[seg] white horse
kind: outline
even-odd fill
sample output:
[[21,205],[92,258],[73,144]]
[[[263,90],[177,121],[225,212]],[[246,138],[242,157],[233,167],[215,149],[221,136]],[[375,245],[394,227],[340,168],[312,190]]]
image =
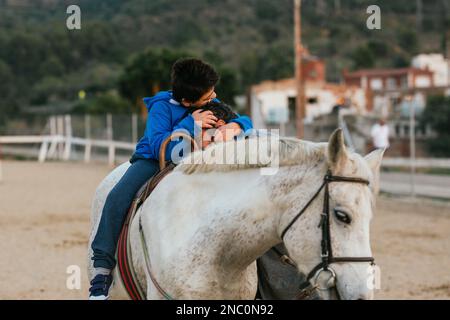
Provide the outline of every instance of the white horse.
[[[254,299],[257,287],[256,265],[255,260],[272,247],[282,242],[281,233],[313,195],[322,183],[327,170],[331,170],[334,175],[363,178],[370,182],[370,186],[348,183],[334,183],[329,186],[331,208],[337,208],[351,218],[351,223],[344,223],[333,213],[330,219],[330,233],[335,256],[354,257],[370,257],[369,224],[373,213],[375,196],[378,189],[379,170],[383,151],[377,150],[364,157],[345,149],[341,130],[337,130],[330,138],[329,143],[313,143],[291,138],[281,138],[279,150],[279,172],[274,175],[261,175],[260,170],[253,165],[235,165],[179,164],[172,173],[166,176],[140,208],[130,226],[132,261],[141,285],[146,291],[147,299],[164,299],[163,295],[157,290],[146,269],[143,247],[140,238],[138,220],[141,220],[151,263],[152,272],[159,285],[175,299]],[[284,240],[284,244],[300,272],[308,274],[321,260],[321,231],[318,227],[323,205],[323,191],[292,226]],[[368,263],[349,263],[332,264],[337,276],[336,288],[342,299],[373,299],[373,290],[368,284]],[[128,162],[116,168],[97,188],[92,208],[92,230],[89,245],[89,273],[92,279],[91,244],[99,222],[102,209],[107,195],[129,166]],[[128,299],[116,267],[114,274],[115,283],[110,291],[111,298]],[[246,150],[247,140],[227,142],[235,145],[235,152],[258,152],[253,149]],[[333,298],[331,292],[321,291],[320,295],[326,299]]]

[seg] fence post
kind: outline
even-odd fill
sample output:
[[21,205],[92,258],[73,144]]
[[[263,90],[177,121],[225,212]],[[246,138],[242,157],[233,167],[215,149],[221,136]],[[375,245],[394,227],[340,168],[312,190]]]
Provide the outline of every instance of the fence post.
[[[49,118],[50,126],[50,136],[54,137],[53,138],[57,136],[57,125],[56,116],[52,116]],[[47,155],[48,158],[54,158],[55,156],[56,151],[57,143],[56,139],[52,139]]]
[[84,118],[85,132],[85,136],[86,142],[85,147],[84,162],[89,163],[91,158],[91,151],[92,147],[91,138],[91,118],[89,114],[85,114]]
[[[61,137],[62,136],[64,136],[64,120],[63,116],[57,116],[57,135]],[[62,158],[63,154],[63,141],[59,141],[57,144],[57,158],[60,159]]]
[[108,149],[108,162],[110,166],[113,166],[115,162],[115,146],[113,142],[114,141],[110,141],[110,143]]
[[39,153],[38,161],[41,163],[45,162],[48,148],[48,141],[46,140],[44,140],[41,145],[41,147]]
[[107,116],[107,140],[109,141],[108,154],[108,162],[110,166],[114,165],[115,161],[115,148],[113,140],[113,133],[112,118],[112,114],[108,113]]
[[69,115],[65,115],[64,119],[65,121],[65,147],[63,156],[63,160],[67,160],[66,161],[70,159],[71,150],[72,142],[72,133],[71,116]]
[[411,197],[415,197],[416,193],[415,188],[415,176],[416,172],[415,161],[415,104],[411,97],[408,101],[410,109],[410,125],[409,123],[410,129],[409,135],[410,143],[410,173],[411,193]]
[[138,135],[138,119],[137,114],[133,113],[132,116],[132,143],[137,143]]
[[3,162],[2,155],[1,146],[1,142],[0,144],[0,183],[4,182],[3,181]]
[[85,114],[84,118],[85,134],[85,139],[90,139],[91,137],[91,116],[89,114]]
[[86,140],[85,148],[84,161],[85,163],[89,163],[91,159],[91,154],[92,144],[90,139]]
[[107,117],[107,140],[112,141],[113,139],[113,133],[112,118],[112,114],[108,113],[106,117]]

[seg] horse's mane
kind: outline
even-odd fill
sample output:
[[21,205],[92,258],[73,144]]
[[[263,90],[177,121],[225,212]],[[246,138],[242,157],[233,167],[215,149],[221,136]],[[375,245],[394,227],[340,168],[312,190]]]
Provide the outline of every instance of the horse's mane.
[[[290,166],[294,165],[316,163],[324,159],[327,143],[314,143],[294,138],[282,137],[276,137],[278,143],[278,148],[272,148],[271,141],[274,137],[250,137],[247,139],[240,139],[236,141],[229,141],[224,143],[212,144],[203,151],[196,151],[185,157],[174,170],[189,174],[212,172],[226,172],[254,168],[270,167],[274,163],[267,160],[278,158],[278,166]],[[260,157],[265,154],[265,159]]]

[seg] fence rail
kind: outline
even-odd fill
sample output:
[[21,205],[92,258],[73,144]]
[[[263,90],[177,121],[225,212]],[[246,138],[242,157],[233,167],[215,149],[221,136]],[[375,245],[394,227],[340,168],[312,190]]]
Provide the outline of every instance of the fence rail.
[[28,149],[13,147],[4,148],[3,152],[9,152],[13,154],[22,154],[35,157],[37,150],[26,145],[39,145],[38,160],[43,163],[48,158],[67,160],[78,157],[79,150],[72,147],[77,146],[84,147],[84,162],[90,162],[92,158],[93,148],[106,149],[108,154],[108,164],[113,165],[117,159],[116,154],[117,150],[134,151],[139,133],[144,130],[145,122],[135,114],[129,115],[114,115],[110,114],[93,116],[87,115],[60,115],[50,116],[45,119],[41,117],[33,117],[13,120],[0,136],[0,145],[25,145]]
[[[92,147],[106,148],[108,151],[108,163],[112,166],[115,162],[115,158],[116,150],[123,150],[132,151],[136,148],[134,143],[118,141],[89,139],[74,137],[69,137],[57,135],[52,136],[48,135],[44,136],[0,136],[0,144],[40,144],[40,149],[38,157],[38,162],[44,162],[49,158],[58,158],[64,160],[69,160],[71,157],[72,145],[84,146],[84,162],[90,162],[91,158],[91,153]],[[63,152],[58,152],[59,148]]]
[[383,158],[382,163],[382,167],[409,167],[413,164],[415,168],[429,168],[450,169],[450,159],[446,158],[416,158],[413,163],[410,158],[397,157],[393,158],[389,157],[390,158]]

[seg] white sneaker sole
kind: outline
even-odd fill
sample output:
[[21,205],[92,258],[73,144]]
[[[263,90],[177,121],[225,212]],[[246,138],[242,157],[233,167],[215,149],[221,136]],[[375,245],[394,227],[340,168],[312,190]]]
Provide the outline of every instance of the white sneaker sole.
[[101,296],[89,296],[89,299],[87,300],[94,300],[92,301],[99,300],[108,300],[109,298],[109,296],[99,295]]

